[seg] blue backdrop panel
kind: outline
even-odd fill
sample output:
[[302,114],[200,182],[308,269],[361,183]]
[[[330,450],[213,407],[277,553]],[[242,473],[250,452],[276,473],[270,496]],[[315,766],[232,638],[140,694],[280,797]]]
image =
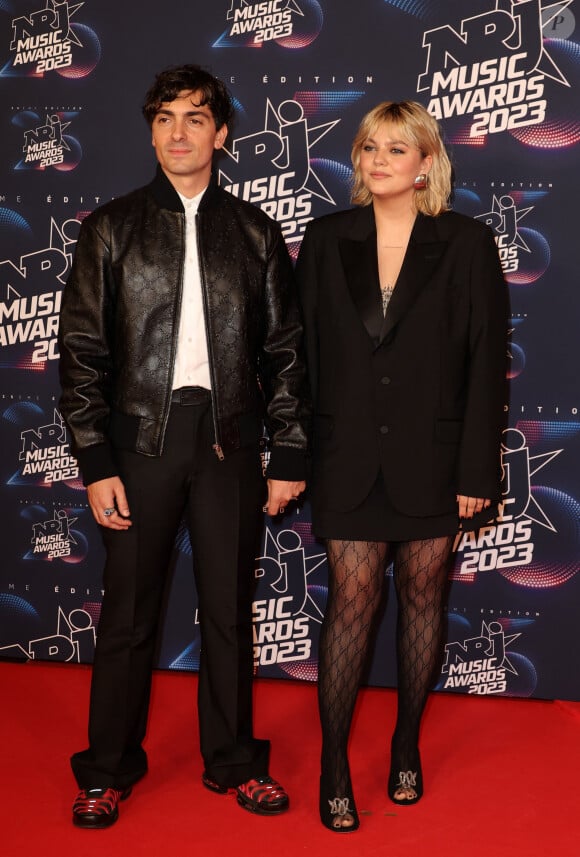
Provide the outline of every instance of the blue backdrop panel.
[[[156,162],[139,105],[157,70],[186,61],[203,64],[226,81],[235,100],[236,116],[218,166],[220,184],[260,206],[279,221],[294,258],[308,220],[349,205],[350,144],[361,116],[382,99],[420,100],[441,121],[456,173],[454,208],[488,223],[494,231],[511,295],[510,386],[503,454],[504,502],[498,521],[478,533],[460,533],[449,592],[447,639],[438,687],[449,692],[580,699],[580,677],[568,664],[578,646],[580,539],[579,297],[574,261],[578,183],[580,49],[573,2],[490,0],[360,0],[356,4],[314,0],[166,0],[58,2],[51,0],[0,0],[0,114],[2,149],[0,188],[0,517],[0,657],[91,662],[100,608],[102,549],[58,409],[57,334],[60,299],[82,218],[100,204],[150,180]],[[326,600],[326,567],[323,546],[312,538],[308,503],[279,521],[265,521],[260,556],[256,558],[255,661],[260,675],[315,680],[318,634]],[[189,538],[180,531],[168,580],[165,630],[159,642],[158,664],[163,668],[196,670],[200,644]],[[396,680],[393,645],[396,599],[387,585],[384,612],[367,681],[392,686]]]

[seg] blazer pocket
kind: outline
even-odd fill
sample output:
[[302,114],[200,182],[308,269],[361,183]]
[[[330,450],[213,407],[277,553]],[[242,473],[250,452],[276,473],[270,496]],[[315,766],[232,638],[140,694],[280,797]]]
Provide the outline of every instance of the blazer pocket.
[[456,444],[460,442],[463,428],[463,420],[452,420],[438,419],[435,424],[435,440],[442,443]]

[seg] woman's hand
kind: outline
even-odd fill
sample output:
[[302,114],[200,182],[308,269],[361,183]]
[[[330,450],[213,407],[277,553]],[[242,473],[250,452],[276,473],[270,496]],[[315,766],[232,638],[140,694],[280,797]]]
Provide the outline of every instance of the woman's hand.
[[487,498],[480,498],[470,497],[463,495],[457,495],[458,509],[459,518],[471,518],[475,515],[491,505],[491,500]]

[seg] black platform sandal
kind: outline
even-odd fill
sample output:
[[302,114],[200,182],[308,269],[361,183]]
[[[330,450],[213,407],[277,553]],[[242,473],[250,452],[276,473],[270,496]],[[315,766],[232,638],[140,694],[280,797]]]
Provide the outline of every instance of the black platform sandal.
[[333,832],[342,833],[354,832],[359,826],[359,820],[352,792],[352,788],[349,781],[348,788],[345,795],[338,796],[333,794],[324,776],[320,777],[320,801],[319,805],[320,817],[322,824]]
[[402,766],[392,761],[387,790],[389,798],[396,804],[400,806],[406,806],[415,804],[420,800],[423,794],[423,779],[420,758],[417,750],[415,757],[412,762],[412,767],[406,770],[402,770]]

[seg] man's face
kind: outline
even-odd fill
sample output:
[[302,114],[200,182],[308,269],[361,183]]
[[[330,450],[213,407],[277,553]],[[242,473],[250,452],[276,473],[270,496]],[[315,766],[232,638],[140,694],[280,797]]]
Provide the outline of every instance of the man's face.
[[194,194],[202,190],[208,183],[211,171],[213,152],[223,146],[227,133],[226,125],[216,131],[215,121],[208,105],[201,105],[200,92],[182,91],[172,102],[163,102],[152,123],[152,142],[160,165],[177,190]]

